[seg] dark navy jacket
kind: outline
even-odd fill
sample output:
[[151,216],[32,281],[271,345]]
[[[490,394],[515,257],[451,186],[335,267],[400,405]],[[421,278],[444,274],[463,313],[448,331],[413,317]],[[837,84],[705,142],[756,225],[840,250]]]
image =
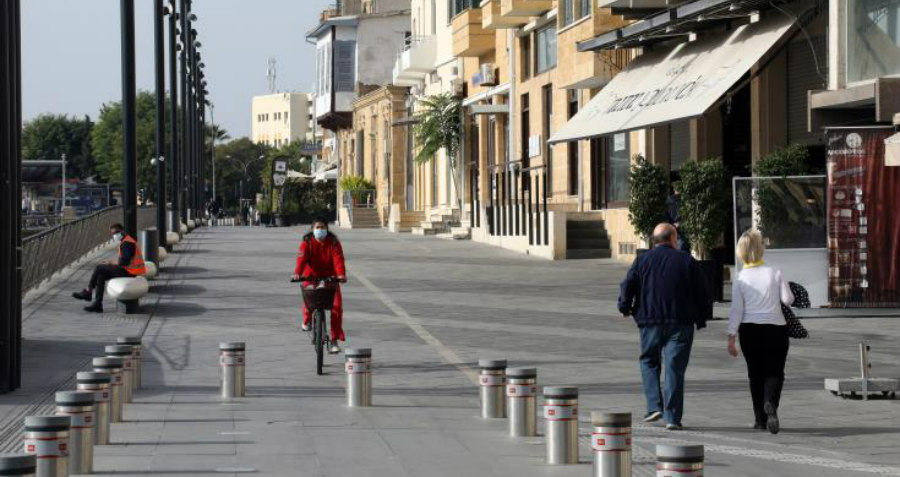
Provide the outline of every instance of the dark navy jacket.
[[699,263],[690,254],[677,250],[666,244],[658,246],[637,258],[628,272],[626,278],[622,283],[618,303],[618,310],[625,316],[631,315],[639,327],[655,325],[695,324],[698,329],[705,327],[707,321],[712,316],[712,299],[705,275]]

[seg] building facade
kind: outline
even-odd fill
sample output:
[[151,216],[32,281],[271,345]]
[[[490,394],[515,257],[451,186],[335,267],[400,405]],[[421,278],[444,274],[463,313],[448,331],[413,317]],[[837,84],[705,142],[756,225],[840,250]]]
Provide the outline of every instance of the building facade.
[[252,100],[252,139],[254,143],[262,143],[277,147],[298,141],[309,142],[314,142],[313,105],[313,98],[309,93],[286,92],[259,96],[254,96]]

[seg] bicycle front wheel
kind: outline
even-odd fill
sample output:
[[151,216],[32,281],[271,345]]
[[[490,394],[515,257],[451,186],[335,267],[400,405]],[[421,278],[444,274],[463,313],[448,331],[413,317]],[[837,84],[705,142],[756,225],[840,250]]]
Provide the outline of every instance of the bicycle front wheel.
[[326,339],[325,334],[325,327],[324,310],[316,310],[314,316],[313,324],[314,326],[316,358],[317,366],[316,368],[318,376],[323,374],[323,366],[325,342]]

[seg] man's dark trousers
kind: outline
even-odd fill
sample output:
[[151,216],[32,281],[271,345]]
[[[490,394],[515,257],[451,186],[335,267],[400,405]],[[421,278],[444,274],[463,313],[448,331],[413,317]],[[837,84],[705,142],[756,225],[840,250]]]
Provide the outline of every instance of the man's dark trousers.
[[[644,391],[647,403],[647,414],[661,410],[667,423],[680,424],[683,412],[685,375],[690,356],[694,333],[694,324],[683,325],[673,324],[671,325],[648,325],[640,328],[641,348],[640,362]],[[665,388],[664,395],[660,388],[661,368],[663,357],[665,361]]]
[[96,266],[89,283],[89,288],[94,291],[94,304],[102,306],[105,287],[107,280],[114,278],[131,277],[132,275],[126,271],[123,267],[116,265],[101,264]]

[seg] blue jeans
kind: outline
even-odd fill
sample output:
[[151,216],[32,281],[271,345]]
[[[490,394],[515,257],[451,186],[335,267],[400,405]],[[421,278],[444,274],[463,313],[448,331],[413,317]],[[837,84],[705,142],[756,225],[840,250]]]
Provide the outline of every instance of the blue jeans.
[[[683,411],[684,379],[690,355],[694,333],[694,325],[658,325],[640,327],[641,347],[640,364],[644,391],[647,403],[647,413],[663,411],[665,422],[680,425]],[[660,386],[661,363],[664,354],[666,369],[664,402]]]

